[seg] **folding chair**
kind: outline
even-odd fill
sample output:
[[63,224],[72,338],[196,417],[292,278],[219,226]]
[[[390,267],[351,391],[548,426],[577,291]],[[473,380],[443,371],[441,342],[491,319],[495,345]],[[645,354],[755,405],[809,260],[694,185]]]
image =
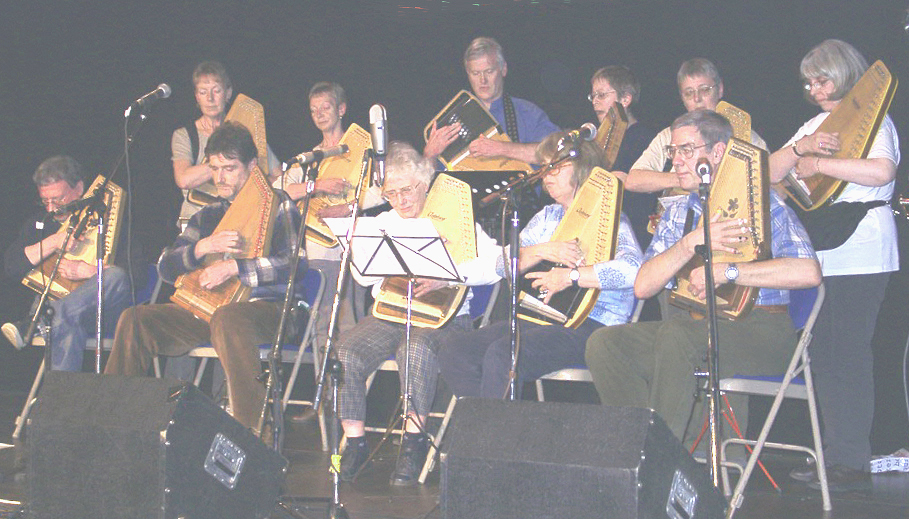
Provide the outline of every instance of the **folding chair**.
[[[46,366],[43,358],[31,387],[20,415],[16,418],[15,428],[11,438],[18,440],[21,434],[46,372]],[[161,288],[162,281],[158,274],[156,264],[153,263],[149,265],[146,285],[140,290],[136,292],[136,304],[147,304],[155,301]],[[31,346],[44,347],[46,342],[42,336],[36,335],[30,344]],[[102,341],[102,348],[109,351],[112,347],[112,337],[104,337]],[[95,349],[96,341],[93,336],[87,340],[85,349],[90,351]]]
[[[298,343],[287,343],[282,346],[282,362],[286,364],[292,364],[292,369],[282,396],[282,403],[285,408],[290,404],[299,405],[311,405],[311,401],[303,400],[292,400],[291,396],[294,388],[301,364],[305,359],[307,363],[318,364],[318,347],[314,343],[315,319],[309,318]],[[303,301],[308,305],[310,318],[315,316],[318,312],[322,294],[325,288],[325,275],[318,269],[310,268],[305,273],[303,279],[304,294]],[[189,357],[199,357],[200,361],[193,384],[197,386],[200,384],[209,358],[217,358],[216,352],[210,343],[196,347],[188,353]],[[259,345],[260,359],[266,363],[271,352],[271,343]],[[323,450],[327,451],[328,447],[324,419],[320,413],[320,428],[322,432]]]
[[[750,395],[774,396],[773,403],[757,440],[734,438],[724,439],[722,453],[725,459],[725,447],[730,444],[753,445],[753,450],[743,470],[730,500],[730,517],[742,504],[744,490],[764,447],[801,452],[811,456],[815,461],[821,486],[823,508],[826,512],[832,510],[827,481],[815,394],[808,351],[812,336],[812,330],[825,296],[824,286],[820,285],[816,290],[812,289],[791,291],[790,313],[797,328],[801,328],[801,334],[786,372],[780,377],[741,377],[725,378],[720,381],[720,391]],[[766,441],[784,398],[807,399],[813,438],[813,447]],[[797,312],[810,306],[807,316]],[[728,489],[728,480],[724,469],[724,482]],[[808,304],[800,305],[798,300],[805,300]]]
[[[541,402],[545,401],[544,390],[544,381],[592,382],[592,377],[587,367],[583,365],[579,365],[557,370],[547,374],[537,379],[535,383],[537,396],[537,400]],[[638,322],[644,306],[644,300],[636,300],[629,324]]]

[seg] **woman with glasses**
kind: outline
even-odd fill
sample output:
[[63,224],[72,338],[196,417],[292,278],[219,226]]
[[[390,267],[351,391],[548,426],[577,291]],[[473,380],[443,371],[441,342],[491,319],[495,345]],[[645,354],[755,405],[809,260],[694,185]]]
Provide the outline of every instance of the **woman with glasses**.
[[[806,122],[784,146],[770,156],[771,180],[778,181],[791,171],[801,180],[820,174],[847,181],[845,188],[832,202],[835,209],[840,203],[881,201],[882,205],[869,209],[847,241],[835,249],[818,251],[824,279],[826,298],[815,325],[811,349],[812,364],[823,421],[825,458],[830,491],[870,489],[869,463],[871,458],[870,437],[874,406],[874,392],[871,341],[890,274],[899,268],[895,221],[888,204],[894,191],[896,169],[900,159],[899,141],[896,129],[889,115],[885,117],[866,157],[855,159],[833,158],[841,146],[838,134],[816,131],[868,68],[865,58],[851,45],[839,40],[829,39],[810,50],[801,61],[800,72],[807,101],[820,107],[821,113]],[[792,476],[818,487],[816,467],[793,470]]]
[[[526,272],[544,260],[563,265],[546,271],[531,272],[525,275],[544,296],[543,302],[548,304],[554,294],[570,287],[599,288],[601,292],[593,310],[581,324],[574,328],[520,321],[520,354],[516,387],[559,369],[584,364],[585,343],[589,335],[598,328],[628,322],[634,305],[633,283],[643,256],[626,215],[620,216],[614,259],[588,266],[583,262],[583,254],[576,240],[568,242],[550,241],[551,237],[586,179],[594,168],[602,164],[602,152],[594,143],[584,141],[578,147],[578,155],[554,168],[542,181],[544,189],[556,201],[536,214],[521,233],[518,266],[521,273]],[[456,396],[504,397],[508,385],[511,366],[511,344],[508,321],[504,321],[451,339],[441,351],[440,360],[443,377]],[[557,132],[544,139],[538,147],[537,160],[546,165],[559,153],[558,143],[568,133]],[[501,252],[496,261],[496,271],[503,276],[506,262]]]
[[[341,462],[341,480],[351,481],[364,465],[368,456],[364,425],[366,406],[366,379],[393,353],[401,367],[399,373],[402,392],[406,385],[404,365],[405,359],[405,325],[383,320],[371,315],[361,320],[353,329],[341,336],[337,352],[343,371],[339,397],[339,417],[348,441]],[[439,368],[437,354],[450,335],[473,328],[466,301],[455,316],[438,329],[412,327],[408,355],[412,405],[405,426],[401,449],[391,481],[392,485],[410,485],[416,483],[428,450],[428,440],[421,431],[433,401]],[[392,142],[386,160],[386,177],[382,195],[392,208],[375,217],[382,228],[392,228],[403,220],[420,217],[434,172],[432,164],[407,143]],[[500,280],[493,267],[499,249],[495,242],[482,231],[479,225],[475,225],[478,258],[456,266],[459,274],[472,286],[491,284]],[[449,285],[448,281],[421,278],[416,281],[413,295],[420,296]],[[353,268],[352,273],[357,282],[372,287],[373,296],[378,295],[383,277],[363,277]]]

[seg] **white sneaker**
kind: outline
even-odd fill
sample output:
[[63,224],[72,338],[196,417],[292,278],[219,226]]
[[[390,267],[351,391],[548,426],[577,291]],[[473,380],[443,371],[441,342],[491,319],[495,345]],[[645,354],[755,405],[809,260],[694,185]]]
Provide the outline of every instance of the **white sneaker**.
[[6,322],[0,328],[5,338],[18,350],[23,349],[25,345],[22,336],[22,332],[17,323],[11,322]]

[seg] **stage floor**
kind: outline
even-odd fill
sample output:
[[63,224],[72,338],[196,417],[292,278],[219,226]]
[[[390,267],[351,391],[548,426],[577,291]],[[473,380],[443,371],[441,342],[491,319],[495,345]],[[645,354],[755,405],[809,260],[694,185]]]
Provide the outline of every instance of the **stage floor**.
[[[763,475],[755,472],[742,507],[735,516],[744,519],[778,517],[856,519],[909,517],[909,474],[892,474],[875,476],[873,493],[867,494],[853,493],[833,496],[833,513],[828,515],[823,514],[820,493],[789,479],[786,474],[798,461],[796,457],[773,455],[766,458],[768,468],[783,489],[779,492],[774,491]],[[398,448],[389,440],[380,450],[375,461],[363,471],[355,482],[341,484],[340,498],[352,519],[382,519],[439,518],[440,487],[438,469],[431,474],[426,484],[407,488],[391,487],[388,481]],[[328,473],[329,456],[321,451],[318,429],[314,423],[304,424],[288,423],[284,454],[291,463],[286,482],[287,504],[304,517],[325,518],[325,503],[319,499],[331,496]],[[0,500],[0,517],[18,517],[9,511],[16,508],[5,501],[26,503],[27,498],[21,454],[25,449],[5,448],[0,451]],[[0,442],[10,443],[15,419],[24,401],[25,393],[17,391],[0,391]],[[381,434],[369,434],[370,446],[378,444]],[[292,516],[276,509],[271,518],[283,518]]]

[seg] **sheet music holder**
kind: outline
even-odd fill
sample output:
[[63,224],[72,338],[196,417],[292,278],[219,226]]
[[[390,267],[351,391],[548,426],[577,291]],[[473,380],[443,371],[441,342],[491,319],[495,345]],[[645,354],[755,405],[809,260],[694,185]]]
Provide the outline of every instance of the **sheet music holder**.
[[355,232],[348,245],[346,237],[347,226],[350,220],[343,218],[329,218],[325,220],[332,232],[337,236],[342,247],[351,246],[351,260],[353,265],[362,276],[379,277],[408,276],[428,278],[449,281],[463,282],[450,255],[445,247],[444,242],[430,220],[426,218],[412,218],[394,222],[380,223],[377,217],[362,217],[358,219]]

